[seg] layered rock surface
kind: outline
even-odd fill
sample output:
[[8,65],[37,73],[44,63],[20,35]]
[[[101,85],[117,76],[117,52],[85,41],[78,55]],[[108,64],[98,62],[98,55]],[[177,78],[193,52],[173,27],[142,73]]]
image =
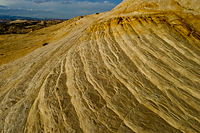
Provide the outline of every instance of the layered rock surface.
[[[192,1],[190,5],[186,1],[180,0],[176,0],[177,8],[164,8],[164,6],[158,6],[146,9],[151,2],[143,0],[137,5],[137,9],[134,9],[136,0],[125,0],[110,12],[84,17],[71,26],[70,33],[65,26],[58,31],[55,37],[64,36],[61,40],[51,43],[44,47],[40,48],[21,58],[7,64],[0,66],[0,132],[6,133],[13,132],[46,132],[108,133],[110,132],[117,133],[190,133],[200,132],[200,34],[199,17],[197,1]],[[164,4],[169,1],[156,1],[150,0],[158,5]],[[183,5],[188,8],[182,9]],[[174,4],[167,3],[170,6]]]

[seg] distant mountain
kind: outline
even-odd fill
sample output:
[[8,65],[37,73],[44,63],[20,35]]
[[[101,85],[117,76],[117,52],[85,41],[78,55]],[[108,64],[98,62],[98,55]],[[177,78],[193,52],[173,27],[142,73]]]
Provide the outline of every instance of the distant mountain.
[[16,16],[4,15],[0,15],[0,19],[8,19],[13,20],[20,19],[24,19],[28,20],[37,19],[35,18],[28,17]]
[[[4,15],[0,15],[0,20],[7,20],[11,20],[11,21],[19,19],[24,20],[55,20],[57,19],[49,18],[34,18],[30,17],[16,16]],[[61,20],[60,18],[59,20]],[[0,22],[1,22],[2,21],[0,21]]]

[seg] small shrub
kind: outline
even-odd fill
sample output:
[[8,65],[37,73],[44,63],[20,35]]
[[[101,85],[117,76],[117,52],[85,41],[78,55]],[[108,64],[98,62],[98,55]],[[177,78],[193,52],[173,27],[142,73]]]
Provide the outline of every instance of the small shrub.
[[43,46],[49,45],[48,44],[48,43],[44,43]]

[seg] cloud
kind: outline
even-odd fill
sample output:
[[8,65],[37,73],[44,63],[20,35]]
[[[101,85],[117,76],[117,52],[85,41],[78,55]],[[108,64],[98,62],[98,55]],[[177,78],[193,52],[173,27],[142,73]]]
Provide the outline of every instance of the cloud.
[[117,5],[108,1],[94,2],[87,1],[83,1],[69,0],[71,1],[65,0],[0,0],[1,5],[7,6],[9,9],[4,8],[6,9],[2,11],[1,12],[0,10],[1,14],[10,15],[14,15],[28,17],[48,18],[67,19],[78,16],[93,14],[99,12],[103,12],[108,11],[112,9]]
[[18,8],[20,9],[0,9],[0,14],[2,15],[17,16],[25,17],[40,18],[52,18],[50,14],[54,11],[43,10],[31,9],[22,9]]
[[[55,0],[33,0],[33,2],[37,3],[38,4],[48,2],[56,2],[62,4],[71,4],[71,2],[69,1]],[[27,1],[31,1],[32,0],[25,0]]]
[[69,1],[61,1],[60,4],[71,4],[71,2]]
[[0,8],[9,8],[7,6],[1,5],[0,4]]
[[38,3],[50,2],[52,0],[33,0],[34,2],[40,4]]

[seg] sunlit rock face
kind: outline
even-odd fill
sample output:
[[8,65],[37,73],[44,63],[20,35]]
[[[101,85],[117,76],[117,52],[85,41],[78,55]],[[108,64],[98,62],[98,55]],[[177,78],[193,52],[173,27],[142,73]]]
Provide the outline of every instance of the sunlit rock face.
[[192,11],[200,12],[199,11],[200,7],[200,1],[196,0],[125,0],[115,8],[114,9],[116,12],[118,9],[118,12],[121,11],[121,13],[130,12],[141,10],[158,11],[175,10],[183,11],[185,9]]
[[200,133],[200,30],[199,1],[175,0],[125,0],[110,12],[92,15],[84,17],[72,24],[68,24],[57,32],[57,36],[66,35],[63,39],[48,44],[19,59],[4,65],[0,66],[0,132],[5,133],[28,132],[32,133],[43,132],[47,133],[52,132],[65,133],[140,133]]

